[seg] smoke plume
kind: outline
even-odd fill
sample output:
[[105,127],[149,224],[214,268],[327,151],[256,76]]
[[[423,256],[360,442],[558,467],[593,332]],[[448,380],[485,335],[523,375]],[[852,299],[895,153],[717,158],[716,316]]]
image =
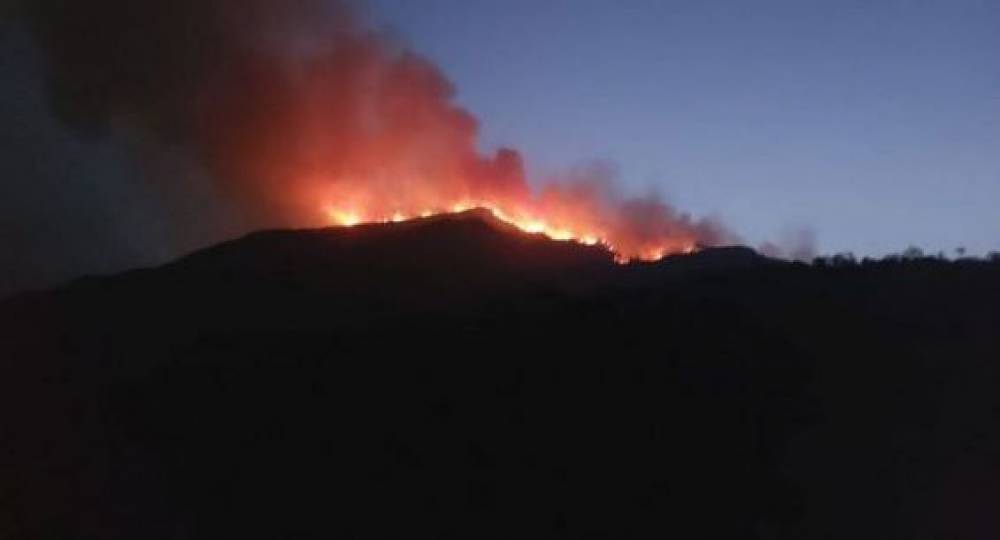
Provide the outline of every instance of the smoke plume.
[[[663,254],[730,241],[733,237],[715,222],[690,218],[657,199],[623,199],[604,174],[572,174],[563,182],[530,188],[519,152],[507,148],[485,156],[477,150],[477,119],[452,101],[456,90],[435,65],[374,31],[348,5],[327,0],[180,0],[162,1],[108,0],[23,0],[17,8],[43,55],[52,108],[61,120],[84,135],[126,134],[188,156],[201,166],[219,199],[235,209],[247,227],[302,226],[414,216],[481,204],[529,229],[608,244],[625,257],[656,258]],[[146,176],[162,190],[182,199],[190,183],[160,170]]]

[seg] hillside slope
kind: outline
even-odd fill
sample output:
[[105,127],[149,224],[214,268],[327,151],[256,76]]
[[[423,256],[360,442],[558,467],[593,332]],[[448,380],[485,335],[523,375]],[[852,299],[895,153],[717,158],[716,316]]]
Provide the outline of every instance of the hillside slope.
[[649,264],[618,266],[604,250],[518,233],[476,212],[443,218],[333,230],[262,232],[197,253],[164,267],[82,280],[58,290],[15,297],[0,304],[0,537],[7,538],[775,538],[995,538],[1000,528],[992,503],[1000,494],[1000,367],[1000,264],[918,261],[819,269],[767,259],[745,248],[714,249]]

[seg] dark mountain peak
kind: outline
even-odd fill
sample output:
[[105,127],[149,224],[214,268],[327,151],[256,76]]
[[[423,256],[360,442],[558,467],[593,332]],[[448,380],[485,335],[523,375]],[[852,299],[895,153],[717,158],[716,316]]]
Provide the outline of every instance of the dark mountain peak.
[[499,219],[485,208],[404,221],[318,229],[262,231],[197,252],[168,266],[171,271],[203,279],[278,279],[294,282],[303,289],[327,290],[333,282],[356,290],[370,288],[389,290],[398,288],[417,289],[431,285],[441,294],[468,286],[505,288],[513,283],[544,282],[553,287],[575,286],[579,282],[610,282],[630,276],[645,284],[644,276],[651,274],[682,279],[697,273],[730,273],[783,264],[744,246],[711,247],[689,254],[674,255],[655,262],[613,263],[613,253],[602,247],[552,239],[540,234],[529,233]]
[[78,279],[72,289],[138,287],[153,290],[182,287],[210,290],[243,286],[250,290],[279,283],[283,287],[329,295],[401,295],[400,303],[414,295],[449,297],[454,294],[485,293],[529,282],[558,288],[575,287],[580,283],[608,283],[625,276],[639,277],[640,285],[649,273],[683,279],[693,273],[739,271],[778,263],[744,246],[706,248],[695,253],[670,256],[660,261],[620,265],[613,262],[613,254],[602,247],[552,239],[540,234],[527,233],[495,217],[489,210],[479,208],[457,213],[444,214],[400,222],[362,224],[351,227],[258,231],[190,254],[162,267],[131,271],[117,276]]
[[329,276],[361,271],[367,276],[392,274],[405,279],[407,275],[437,273],[478,278],[493,274],[520,273],[612,265],[612,255],[602,248],[552,240],[538,234],[526,233],[494,217],[487,209],[477,209],[459,213],[434,216],[395,223],[377,223],[318,229],[262,231],[191,254],[170,265],[175,270],[201,272],[226,271],[259,275],[280,271],[324,272]]

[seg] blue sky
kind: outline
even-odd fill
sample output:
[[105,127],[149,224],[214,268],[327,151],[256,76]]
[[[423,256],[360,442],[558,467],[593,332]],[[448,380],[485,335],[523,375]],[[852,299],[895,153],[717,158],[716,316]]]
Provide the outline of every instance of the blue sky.
[[655,190],[680,207],[699,215],[718,215],[753,244],[804,227],[815,230],[820,250],[879,255],[915,244],[933,252],[963,246],[979,253],[1000,248],[1000,3],[983,1],[782,2],[703,2],[562,0],[372,0],[367,8],[372,19],[403,42],[438,63],[458,87],[458,100],[481,119],[484,150],[507,144],[521,150],[535,176],[595,161],[609,161],[619,169],[623,188],[636,195]]

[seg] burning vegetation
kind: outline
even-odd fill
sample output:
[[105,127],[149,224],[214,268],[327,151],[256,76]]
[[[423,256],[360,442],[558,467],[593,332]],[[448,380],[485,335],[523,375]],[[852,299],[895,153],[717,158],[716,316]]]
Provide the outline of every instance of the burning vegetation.
[[426,209],[416,214],[408,214],[397,210],[390,215],[373,216],[369,213],[352,210],[345,210],[332,206],[325,208],[330,221],[337,226],[348,227],[366,223],[393,223],[445,214],[457,214],[473,209],[481,209],[500,221],[527,233],[539,234],[556,241],[571,241],[590,246],[599,245],[614,253],[616,262],[627,263],[633,260],[654,261],[674,253],[691,253],[700,247],[697,238],[684,236],[656,238],[645,244],[626,244],[624,249],[602,234],[603,229],[598,225],[589,224],[586,220],[575,224],[570,221],[563,223],[557,222],[551,223],[543,217],[538,217],[523,211],[511,213],[496,205],[485,202],[473,202],[461,201],[447,208]]

